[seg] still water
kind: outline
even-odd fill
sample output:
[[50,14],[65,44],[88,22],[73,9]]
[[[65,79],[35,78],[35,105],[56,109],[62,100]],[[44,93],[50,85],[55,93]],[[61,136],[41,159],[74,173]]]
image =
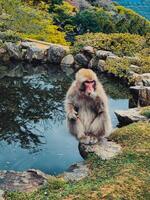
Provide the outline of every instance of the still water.
[[[73,77],[68,77],[60,72],[53,72],[49,73],[40,73],[32,75],[27,74],[20,78],[8,77],[3,77],[0,81],[0,170],[15,170],[22,171],[31,168],[40,169],[40,170],[49,174],[58,174],[66,170],[71,165],[82,160],[82,159],[78,151],[78,143],[75,138],[70,135],[66,127],[64,108],[63,103],[66,92],[71,82]],[[128,101],[129,95],[128,90],[117,82],[104,77],[100,77],[109,96],[110,111],[113,125],[115,128],[118,122],[114,114],[114,110],[119,109],[128,109]]]

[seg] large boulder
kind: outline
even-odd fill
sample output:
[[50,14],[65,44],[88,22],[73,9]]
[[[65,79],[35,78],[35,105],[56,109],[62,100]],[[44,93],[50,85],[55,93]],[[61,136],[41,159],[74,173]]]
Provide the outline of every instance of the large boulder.
[[150,104],[150,87],[146,86],[132,86],[131,88],[130,86],[130,91],[132,95],[132,99],[129,101],[132,102],[133,106],[131,104],[132,108],[134,105],[135,107],[139,105],[142,106],[149,106]]
[[79,143],[79,151],[81,155],[83,158],[87,158],[90,153],[93,153],[97,155],[100,159],[104,160],[108,160],[118,155],[121,151],[121,147],[120,145],[115,143],[115,142],[108,141],[107,139],[102,139],[99,143],[92,145],[90,145]]
[[17,60],[21,60],[22,58],[22,53],[19,43],[18,45],[14,43],[10,42],[6,42],[5,45],[5,47],[11,59],[12,58]]
[[45,52],[45,50],[43,49],[38,48],[34,46],[30,46],[32,47],[28,47],[26,51],[25,59],[26,59],[31,62],[32,61],[36,60],[39,61],[44,61],[42,62],[46,61]]
[[74,58],[72,54],[69,54],[63,58],[60,65],[61,65],[61,67],[62,71],[66,73],[68,75],[72,74],[74,72],[73,68],[74,64]]
[[83,47],[82,51],[85,56],[89,59],[90,59],[94,56],[95,52],[94,48],[91,46],[87,46]]
[[63,46],[57,45],[50,45],[50,48],[48,50],[48,56],[47,54],[48,58],[47,58],[50,63],[56,64],[60,64],[62,60],[66,54],[66,50]]
[[79,54],[76,54],[74,58],[75,58],[76,65],[77,63],[79,66],[86,67],[88,66],[89,61],[85,55],[81,53],[77,53]]
[[134,122],[143,121],[148,121],[148,118],[147,117],[140,114],[141,110],[140,108],[131,108],[133,109],[124,110],[126,111],[122,110],[115,111],[115,113],[118,119],[120,125],[127,125]]
[[43,185],[47,183],[48,180],[51,176],[45,174],[38,170],[37,170],[32,169],[24,172],[6,171],[0,171],[0,189],[4,191],[12,191],[27,192],[31,192],[36,190]]
[[68,68],[73,67],[74,63],[74,58],[72,54],[69,54],[63,58],[61,62],[61,68],[64,69]]

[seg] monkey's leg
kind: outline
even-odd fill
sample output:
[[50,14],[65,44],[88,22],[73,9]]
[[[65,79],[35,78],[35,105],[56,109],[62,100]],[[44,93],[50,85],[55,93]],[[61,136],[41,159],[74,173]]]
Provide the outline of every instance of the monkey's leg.
[[80,119],[78,118],[75,120],[69,120],[68,123],[70,131],[80,142],[80,143],[89,144],[91,140],[91,137],[90,137],[86,135],[85,134],[85,129]]
[[104,112],[100,114],[94,119],[94,120],[91,125],[90,128],[89,132],[90,132],[99,140],[104,137],[105,137],[109,136],[112,130],[111,121],[109,116],[108,113]]

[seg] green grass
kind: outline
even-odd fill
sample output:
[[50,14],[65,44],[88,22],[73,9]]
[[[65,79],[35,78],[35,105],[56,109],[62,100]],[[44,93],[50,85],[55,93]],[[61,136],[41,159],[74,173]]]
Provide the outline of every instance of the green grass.
[[40,189],[36,192],[31,193],[27,194],[23,193],[7,193],[7,200],[47,200],[45,199],[53,200],[97,200],[101,199],[108,200],[137,200],[135,199],[144,200],[148,200],[150,196],[149,189],[149,182],[150,158],[150,124],[146,122],[138,122],[140,123],[135,123],[117,130],[113,134],[110,139],[111,139],[122,145],[122,153],[114,159],[106,161],[103,161],[93,155],[90,156],[86,162],[90,166],[91,171],[89,176],[83,180],[76,183],[66,182],[62,179],[52,178],[46,186]]
[[150,118],[150,106],[149,106],[142,108],[141,113],[143,115],[147,117],[148,118]]

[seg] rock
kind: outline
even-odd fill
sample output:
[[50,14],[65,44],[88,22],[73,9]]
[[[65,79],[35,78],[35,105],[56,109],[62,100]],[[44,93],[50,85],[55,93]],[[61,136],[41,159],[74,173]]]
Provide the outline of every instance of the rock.
[[5,192],[4,191],[0,189],[0,200],[4,200],[4,196]]
[[36,60],[39,61],[45,61],[46,57],[45,59],[45,51],[46,50],[42,49],[36,47],[33,46],[29,47],[28,47],[26,51],[25,59],[26,59],[31,62],[32,61]]
[[109,56],[114,56],[116,55],[109,51],[99,50],[96,52],[96,56],[97,58],[107,60],[105,59]]
[[98,62],[97,69],[101,72],[105,72],[107,70],[106,67],[106,62],[105,61],[100,59]]
[[97,68],[99,60],[97,57],[95,57],[91,59],[88,65],[88,68],[98,69]]
[[145,73],[140,75],[144,86],[150,86],[150,73]]
[[5,191],[12,191],[27,192],[31,192],[36,190],[43,185],[47,183],[47,181],[50,176],[45,174],[38,170],[31,169],[29,170],[24,172],[6,171],[0,171],[0,188]]
[[96,57],[95,57],[91,59],[88,65],[89,68],[97,69],[99,72],[103,72],[106,71],[106,62],[104,60],[100,59],[99,59]]
[[74,71],[76,72],[83,67],[81,67],[81,66],[75,63],[73,67]]
[[146,86],[132,86],[131,88],[130,86],[130,91],[132,95],[132,99],[129,101],[132,102],[133,105],[129,104],[133,107],[140,106],[146,106],[150,105],[150,87]]
[[119,60],[121,58],[117,56],[113,54],[114,55],[111,55],[107,56],[107,60]]
[[118,110],[120,111],[115,111],[115,113],[117,117],[120,124],[121,125],[127,125],[134,122],[143,121],[148,121],[148,118],[147,117],[140,114],[140,110],[142,109],[138,108],[131,108],[133,109],[124,110],[126,111],[122,111]]
[[60,64],[63,58],[66,54],[66,51],[64,47],[59,45],[51,45],[49,49],[48,50],[48,61],[51,63],[56,64]]
[[104,160],[108,160],[114,157],[120,153],[121,151],[121,147],[120,145],[115,143],[116,142],[107,141],[107,139],[103,139],[102,141],[97,144],[93,145],[88,145],[82,144],[80,143],[79,145],[79,149],[80,153],[83,158],[87,158],[87,157],[89,153],[93,153],[97,155],[100,159]]
[[17,66],[11,70],[9,70],[9,72],[5,75],[8,77],[18,77],[18,78],[22,77],[24,73],[24,69],[23,66],[19,65]]
[[66,56],[62,59],[61,64],[61,66],[62,70],[66,70],[64,69],[69,68],[73,66],[74,62],[74,58],[72,54],[70,54]]
[[138,73],[140,71],[140,67],[136,65],[132,65],[134,64],[130,65],[129,69],[130,67],[130,71],[131,70],[134,72]]
[[85,56],[92,58],[95,53],[94,48],[90,46],[87,46],[83,47],[82,51]]
[[15,43],[10,42],[6,42],[5,45],[7,51],[10,57],[17,60],[21,60],[22,58],[22,54],[20,46],[15,44]]
[[1,64],[0,69],[0,79],[6,76],[7,76],[7,75],[9,71],[8,67],[6,66],[2,66]]
[[87,67],[88,66],[88,62],[89,62],[85,55],[80,53],[79,53],[75,55],[75,60],[76,64],[77,64],[83,67]]
[[123,58],[125,58],[132,64],[138,66],[139,63],[141,62],[139,57],[133,57],[127,56],[123,56]]
[[70,167],[67,172],[63,173],[63,178],[67,181],[77,181],[81,180],[89,175],[89,169],[86,164],[85,165],[82,161],[81,163],[77,163],[71,166]]
[[0,58],[4,56],[3,55],[7,52],[6,49],[2,48],[0,48]]
[[142,79],[142,82],[144,86],[146,86],[150,87],[150,79],[144,79],[146,78]]

